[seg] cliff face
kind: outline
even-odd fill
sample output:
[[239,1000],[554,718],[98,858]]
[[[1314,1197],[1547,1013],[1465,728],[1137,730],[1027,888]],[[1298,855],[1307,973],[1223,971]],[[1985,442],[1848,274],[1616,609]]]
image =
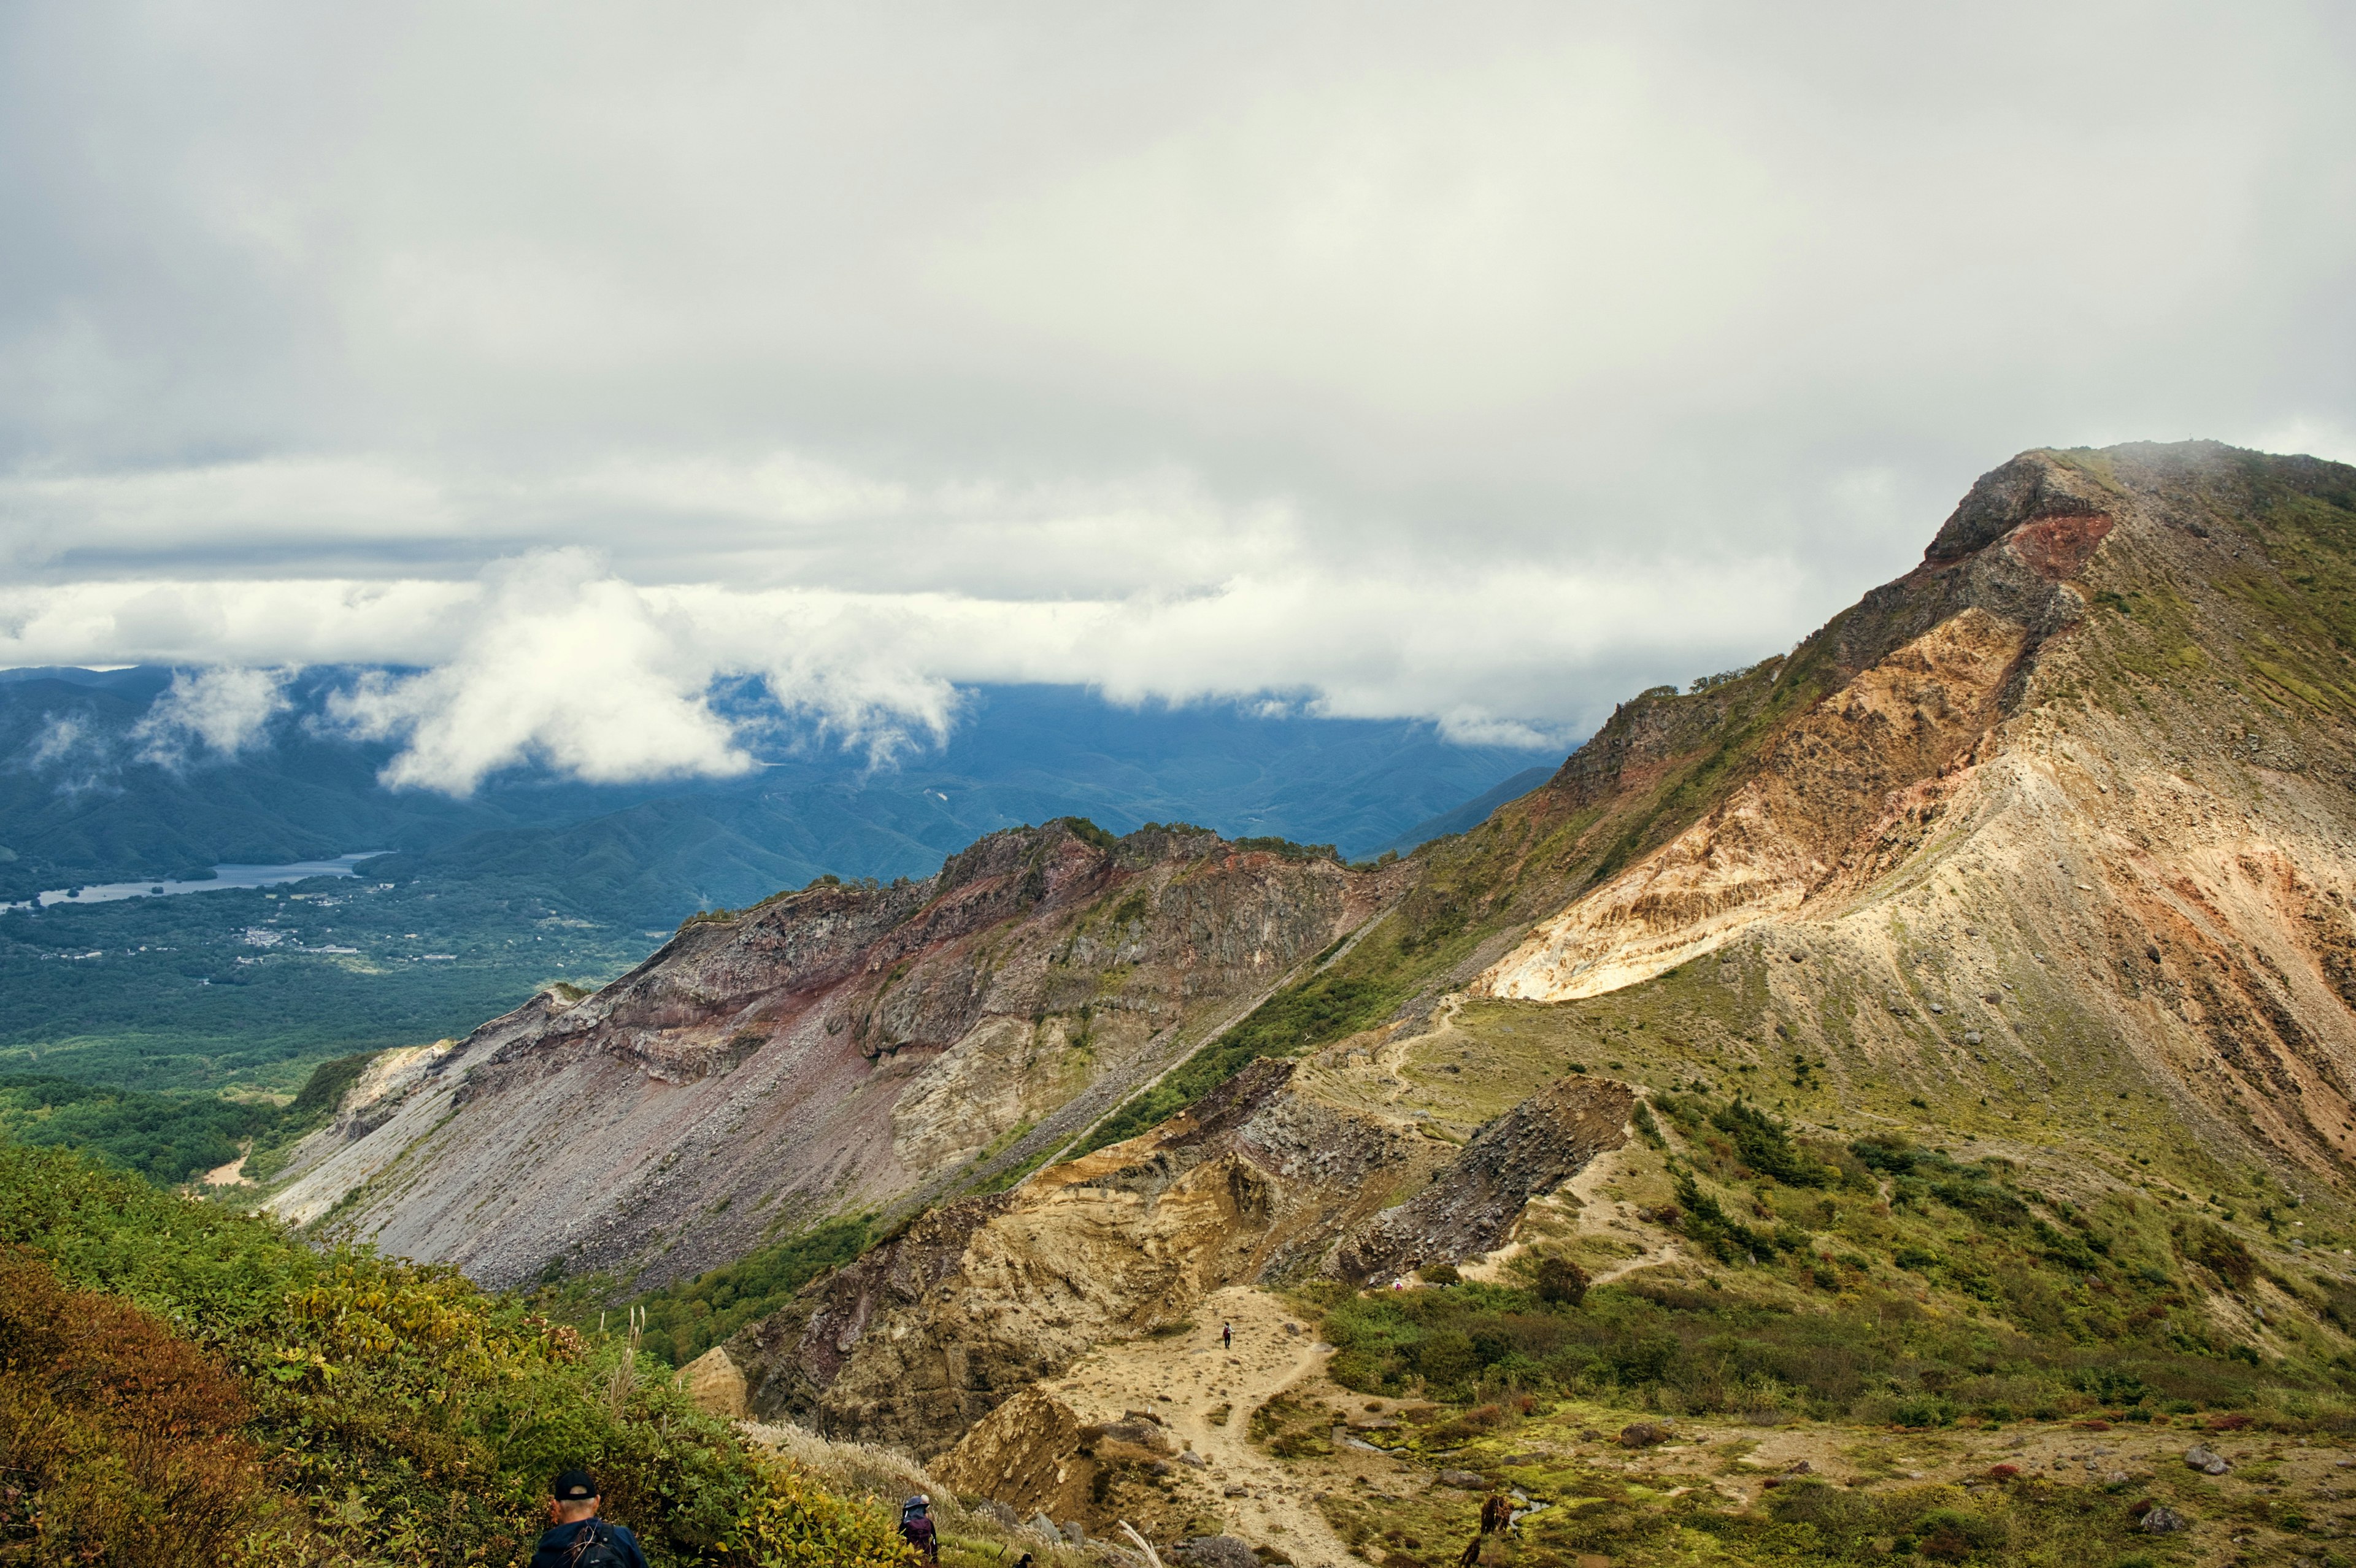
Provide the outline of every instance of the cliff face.
[[1240,850],[1205,832],[1150,830],[1117,843],[1056,826],[994,834],[947,862],[935,879],[893,887],[814,887],[727,918],[697,920],[635,972],[585,998],[549,995],[388,1074],[298,1155],[299,1179],[273,1200],[277,1211],[302,1221],[334,1212],[335,1228],[412,1256],[451,1260],[494,1284],[531,1277],[552,1259],[564,1270],[637,1268],[645,1284],[700,1271],[823,1214],[968,1187],[1067,1142],[1106,1109],[1379,908],[1387,884],[1329,860]]

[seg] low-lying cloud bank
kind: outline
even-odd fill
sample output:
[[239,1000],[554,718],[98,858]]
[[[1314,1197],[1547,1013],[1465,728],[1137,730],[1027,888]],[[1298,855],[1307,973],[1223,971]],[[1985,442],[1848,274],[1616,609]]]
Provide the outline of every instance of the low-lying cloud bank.
[[823,743],[863,750],[880,763],[947,738],[961,683],[1087,683],[1123,701],[1262,698],[1335,717],[1425,717],[1458,741],[1558,749],[1671,657],[1690,658],[1698,623],[1728,660],[1767,653],[1793,617],[1793,575],[1766,563],[1708,564],[1606,580],[1499,565],[1409,582],[1381,575],[1247,574],[1192,593],[1034,601],[965,594],[634,584],[584,550],[551,550],[503,560],[472,581],[134,581],[0,589],[0,665],[169,663],[198,667],[159,701],[149,725],[158,745],[191,739],[225,752],[249,743],[281,703],[279,670],[327,663],[413,669],[366,676],[331,703],[331,719],[355,734],[402,742],[387,782],[465,794],[498,769],[530,761],[594,783],[741,772],[753,764],[744,738],[712,701],[716,683],[752,677]]

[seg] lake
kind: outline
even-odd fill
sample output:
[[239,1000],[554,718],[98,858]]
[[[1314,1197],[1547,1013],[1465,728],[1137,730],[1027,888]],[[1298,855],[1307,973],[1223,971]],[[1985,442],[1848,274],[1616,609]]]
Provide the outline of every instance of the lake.
[[371,851],[341,856],[334,859],[273,865],[220,864],[214,867],[215,878],[202,880],[157,880],[92,885],[41,891],[34,900],[0,905],[0,910],[44,907],[64,902],[89,904],[138,897],[161,896],[233,889],[256,889],[321,877],[354,878],[358,863],[390,852]]

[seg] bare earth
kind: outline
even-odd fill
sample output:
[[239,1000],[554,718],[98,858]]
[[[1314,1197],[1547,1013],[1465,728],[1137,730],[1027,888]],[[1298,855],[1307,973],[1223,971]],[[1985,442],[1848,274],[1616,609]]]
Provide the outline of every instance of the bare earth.
[[[1052,1387],[1084,1420],[1116,1420],[1124,1410],[1153,1411],[1174,1439],[1207,1460],[1214,1491],[1241,1485],[1248,1495],[1219,1498],[1229,1532],[1255,1544],[1275,1545],[1302,1568],[1344,1568],[1354,1561],[1345,1544],[1330,1530],[1312,1500],[1313,1486],[1247,1442],[1248,1413],[1285,1389],[1320,1379],[1333,1347],[1320,1344],[1274,1296],[1249,1286],[1236,1286],[1214,1292],[1194,1309],[1195,1328],[1186,1335],[1108,1345],[1076,1364]],[[1221,1323],[1233,1324],[1235,1341],[1231,1351],[1220,1344]],[[1224,1404],[1232,1411],[1224,1425],[1212,1424],[1207,1413]]]

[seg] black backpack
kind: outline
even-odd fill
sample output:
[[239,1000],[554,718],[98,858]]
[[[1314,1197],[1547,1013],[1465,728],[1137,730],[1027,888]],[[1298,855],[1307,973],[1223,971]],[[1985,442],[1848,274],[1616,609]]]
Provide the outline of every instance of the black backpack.
[[625,1568],[626,1558],[614,1543],[611,1528],[593,1519],[566,1550],[562,1560],[566,1568]]

